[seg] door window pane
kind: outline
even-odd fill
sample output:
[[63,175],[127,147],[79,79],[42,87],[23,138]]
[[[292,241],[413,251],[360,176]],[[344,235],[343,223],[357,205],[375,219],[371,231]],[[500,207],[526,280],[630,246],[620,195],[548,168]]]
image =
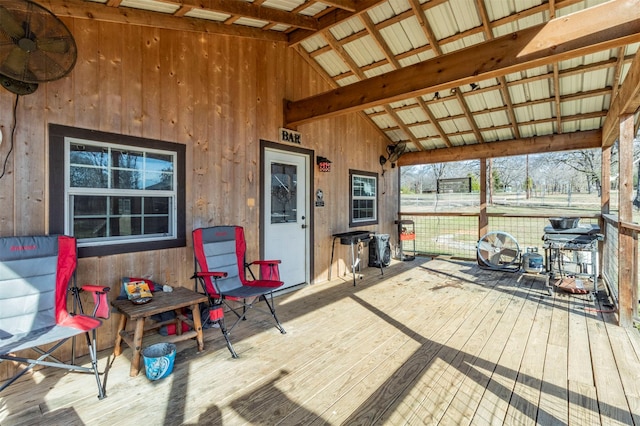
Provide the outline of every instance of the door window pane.
[[272,163],[271,168],[271,223],[285,223],[297,221],[297,166],[288,164]]

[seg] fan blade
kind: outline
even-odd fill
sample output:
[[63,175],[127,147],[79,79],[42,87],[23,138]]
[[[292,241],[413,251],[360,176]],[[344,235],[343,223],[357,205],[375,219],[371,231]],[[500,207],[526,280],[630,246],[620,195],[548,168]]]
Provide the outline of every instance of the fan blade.
[[507,237],[506,234],[501,233],[497,233],[496,235],[495,246],[498,247],[503,247],[505,243]]
[[69,51],[69,44],[67,40],[63,38],[48,38],[43,40],[37,39],[36,41],[36,45],[38,49],[46,52],[63,54]]
[[42,82],[51,80],[47,76],[58,76],[63,75],[65,71],[64,67],[59,64],[58,61],[59,56],[54,54],[50,55],[40,50],[36,50],[29,56],[29,75],[25,76],[25,81]]
[[510,248],[502,248],[500,251],[501,255],[508,257],[513,260],[514,259],[516,258],[518,253],[517,250]]
[[20,23],[20,20],[16,20],[12,13],[9,10],[2,6],[0,6],[0,30],[4,32],[15,40],[22,39],[25,35],[24,29]]
[[20,80],[24,75],[27,68],[27,64],[29,56],[29,53],[20,48],[16,46],[14,47],[6,58],[2,66],[13,73],[10,77],[18,77]]
[[483,251],[490,252],[496,251],[494,249],[494,245],[487,241],[481,240],[478,244],[478,248]]
[[499,252],[494,254],[490,257],[489,262],[494,265],[500,265],[501,263],[500,261],[501,257],[501,253]]

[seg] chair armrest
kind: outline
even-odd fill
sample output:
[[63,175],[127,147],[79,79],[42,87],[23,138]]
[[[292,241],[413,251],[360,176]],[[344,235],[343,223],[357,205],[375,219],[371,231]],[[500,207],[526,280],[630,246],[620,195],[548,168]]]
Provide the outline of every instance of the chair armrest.
[[83,291],[99,293],[105,293],[109,291],[110,291],[110,287],[106,286],[88,285],[89,284],[81,286],[81,288]]
[[102,286],[86,284],[80,287],[82,291],[91,292],[93,297],[94,305],[94,310],[92,314],[93,317],[108,319],[110,315],[110,311],[107,294],[110,290],[110,287],[106,286]]
[[250,263],[248,264],[251,265],[255,264],[258,265],[265,265],[280,264],[281,262],[281,260],[257,260]]

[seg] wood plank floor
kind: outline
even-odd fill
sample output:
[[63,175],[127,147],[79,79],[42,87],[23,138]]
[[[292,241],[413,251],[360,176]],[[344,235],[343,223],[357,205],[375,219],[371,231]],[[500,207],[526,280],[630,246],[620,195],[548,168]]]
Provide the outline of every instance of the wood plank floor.
[[130,348],[114,360],[109,351],[100,354],[100,366],[107,366],[107,398],[99,402],[93,377],[48,368],[29,375],[0,394],[0,425],[62,424],[67,425],[243,425],[388,425],[487,425],[491,424],[592,425],[640,425],[640,333],[617,327],[603,291],[595,304],[584,297],[564,293],[547,296],[543,277],[481,270],[473,264],[444,258],[432,260],[418,258],[411,262],[395,262],[383,272],[369,267],[355,288],[348,276],[278,296],[276,309],[288,333],[282,336],[260,312],[233,332],[233,342],[241,358],[232,360],[217,329],[205,330],[205,352],[196,353],[194,341],[181,342],[173,373],[161,381],[151,382],[143,374],[129,378]]

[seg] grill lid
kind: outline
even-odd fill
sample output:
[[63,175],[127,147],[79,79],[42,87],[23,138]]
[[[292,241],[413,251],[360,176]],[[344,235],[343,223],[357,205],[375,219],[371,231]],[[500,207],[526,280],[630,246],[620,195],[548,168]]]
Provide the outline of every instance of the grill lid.
[[578,227],[566,229],[556,229],[549,225],[544,227],[545,234],[552,234],[563,235],[567,234],[580,235],[592,235],[600,233],[600,229],[599,225],[593,224],[585,224]]

